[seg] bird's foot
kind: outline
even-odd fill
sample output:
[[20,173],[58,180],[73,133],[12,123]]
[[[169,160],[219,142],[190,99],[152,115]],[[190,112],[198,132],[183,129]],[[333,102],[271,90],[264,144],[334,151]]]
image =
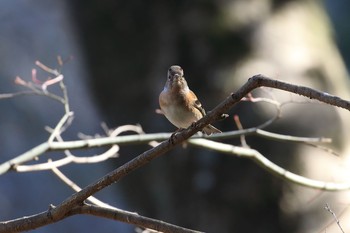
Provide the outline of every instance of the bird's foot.
[[180,128],[178,129],[173,133],[172,134],[169,139],[168,139],[171,144],[174,144],[174,138],[176,134],[184,130],[183,128]]

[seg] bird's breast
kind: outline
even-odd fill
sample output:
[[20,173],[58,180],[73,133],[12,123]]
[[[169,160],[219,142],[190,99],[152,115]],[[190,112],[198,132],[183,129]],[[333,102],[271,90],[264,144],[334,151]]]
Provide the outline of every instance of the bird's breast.
[[159,99],[160,106],[164,114],[169,121],[174,125],[179,128],[186,128],[188,127],[194,122],[201,118],[198,110],[186,104],[185,98],[182,96],[177,96],[169,95],[169,93],[164,93],[162,92]]

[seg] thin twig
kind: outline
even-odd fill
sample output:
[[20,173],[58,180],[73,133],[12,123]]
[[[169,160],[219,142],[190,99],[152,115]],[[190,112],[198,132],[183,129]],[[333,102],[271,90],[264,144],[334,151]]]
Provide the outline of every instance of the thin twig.
[[29,95],[34,95],[45,96],[50,98],[54,100],[60,102],[58,103],[64,104],[64,99],[59,96],[49,92],[44,92],[41,90],[35,89],[34,87],[30,87],[31,91],[23,91],[12,93],[6,93],[0,94],[0,99],[5,99],[17,97]]
[[259,152],[253,149],[242,147],[235,146],[219,142],[216,142],[204,139],[191,139],[187,141],[191,145],[198,146],[202,148],[205,148],[232,155],[236,155],[240,157],[244,157],[252,160],[258,164],[258,165],[272,174],[286,181],[294,183],[305,187],[322,190],[329,191],[335,191],[350,190],[350,183],[341,183],[327,182],[310,179],[303,176],[298,175],[287,170],[281,167],[269,160]]
[[[311,99],[315,99],[321,102],[345,109],[350,110],[350,101],[344,100],[337,96],[332,95],[326,92],[320,91],[307,87],[303,86],[299,86],[292,84],[276,80],[271,79],[263,75],[259,74],[252,77],[248,81],[240,90],[245,92],[245,89],[254,89],[262,86],[274,88],[282,90],[296,94],[304,96]],[[235,98],[240,95],[236,93],[231,96]]]
[[[169,133],[154,133],[156,134],[130,135],[114,137],[105,137],[85,139],[84,140],[66,141],[58,142],[54,141],[50,143],[45,142],[18,156],[1,164],[0,165],[0,175],[4,174],[10,170],[15,169],[20,165],[26,162],[31,161],[49,151],[74,150],[88,148],[92,148],[115,145],[131,145],[149,143],[155,141],[160,141],[168,139],[173,134]],[[268,132],[254,127],[247,129],[235,131],[225,132],[221,134],[215,134],[204,138],[213,139],[223,139],[255,134],[275,140],[297,142],[304,143],[302,142],[319,143],[329,143],[333,140],[329,138],[312,138],[291,136]],[[192,139],[201,138],[203,136],[194,135]]]
[[[51,169],[54,174],[61,180],[76,192],[78,192],[82,189],[80,187],[66,176],[57,168],[53,166]],[[91,202],[93,204],[101,207],[115,209],[120,210],[108,204],[103,202],[96,198],[92,196],[90,196],[87,200]],[[48,164],[49,163],[52,162],[49,158]]]
[[118,211],[113,209],[105,208],[87,204],[82,205],[84,206],[73,208],[68,214],[87,214],[95,216],[99,216],[105,218],[116,220],[130,224],[132,224],[146,228],[154,229],[158,232],[169,233],[202,233],[204,232],[189,229],[181,227],[162,221],[141,216],[137,214],[124,211]]
[[[234,120],[238,129],[241,130],[243,130],[243,127],[241,123],[238,115],[235,115],[234,118]],[[245,136],[246,135],[241,135],[240,137],[241,145],[244,147],[249,148],[249,147],[246,141]]]
[[[72,155],[67,156],[67,157],[50,162],[31,165],[17,165],[15,169],[16,169],[17,172],[27,172],[45,170],[49,170],[51,169],[60,167],[71,163],[81,164],[98,163],[106,160],[110,158],[116,157],[116,155],[119,150],[119,146],[115,145],[102,154],[93,156],[85,157],[79,157]],[[69,153],[69,151],[66,152]]]
[[[127,218],[127,223],[130,224],[134,224],[138,226],[142,226],[146,227],[140,223],[148,219],[152,221],[153,222],[155,227],[151,229],[158,229],[157,233],[161,224],[164,228],[164,223],[162,222],[158,223],[160,224],[156,224],[158,220],[152,220],[143,216],[140,216],[138,213],[126,211],[115,207],[103,202],[92,196],[90,196],[87,200],[89,201],[96,206],[89,205],[85,203],[84,202],[84,206],[90,207],[90,211],[92,208],[96,211],[89,212],[88,214],[96,216],[100,216],[110,218],[110,210],[108,209],[114,210],[113,214],[120,213],[123,215],[125,220],[125,215],[131,216],[134,218]],[[52,171],[65,183],[75,191],[78,192],[82,189],[72,181],[56,168],[53,168]],[[175,232],[172,230],[176,230],[177,226],[171,225],[167,227],[170,228],[171,232]],[[185,231],[181,231],[179,232],[199,233],[198,231],[186,230]],[[120,220],[122,219],[116,219],[114,216],[113,219]],[[165,223],[166,226],[169,223]],[[102,207],[103,208],[98,208],[98,207]],[[85,210],[84,213],[86,212]]]
[[332,149],[324,146],[315,144],[310,142],[305,142],[304,144],[308,146],[316,148],[327,153],[335,156],[340,157],[340,154],[336,152]]
[[54,69],[51,68],[45,65],[39,61],[36,61],[35,64],[36,65],[42,69],[43,70],[49,73],[54,75],[55,76],[59,76],[60,74],[60,72],[58,70]]
[[64,105],[65,109],[66,114],[67,113],[70,112],[69,100],[68,96],[67,89],[63,81],[61,79],[60,83],[60,87],[63,93],[63,97],[65,101]]
[[[15,169],[18,172],[26,172],[44,170],[48,170],[56,167],[60,167],[66,165],[70,163],[97,163],[108,159],[116,156],[116,155],[119,150],[119,145],[113,143],[112,147],[105,152],[99,155],[92,156],[86,157],[80,157],[74,156],[67,148],[65,151],[66,157],[58,160],[52,161],[45,163],[30,165],[17,165]],[[108,131],[109,137],[115,137],[124,132],[128,132],[129,131],[139,133],[143,133],[142,128],[137,125],[125,125],[117,128],[112,131]],[[56,134],[55,138],[56,137],[59,142],[64,142],[60,134]]]
[[[0,94],[0,99],[5,99],[12,98],[25,95],[38,95],[38,93],[33,91],[22,91],[20,92],[10,93],[6,93]],[[41,94],[44,95],[46,94]]]
[[280,134],[267,131],[259,129],[257,129],[256,132],[257,135],[270,139],[280,141],[290,142],[305,143],[331,143],[332,141],[332,139],[331,138],[327,138],[319,137],[320,138],[303,137],[287,135]]
[[331,213],[333,217],[336,222],[342,233],[345,233],[343,229],[340,224],[340,222],[335,213],[333,212],[328,204],[328,202],[324,208],[326,210]]
[[56,137],[61,133],[61,129],[66,123],[69,119],[69,118],[73,116],[73,112],[67,112],[61,119],[58,123],[53,131],[50,136],[48,140],[48,142],[49,144],[53,142],[55,138]]

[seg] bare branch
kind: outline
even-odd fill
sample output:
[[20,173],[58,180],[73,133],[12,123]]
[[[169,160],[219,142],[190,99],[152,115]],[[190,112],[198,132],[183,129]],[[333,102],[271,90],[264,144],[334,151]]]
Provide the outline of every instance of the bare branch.
[[[154,134],[134,135],[130,135],[114,137],[106,137],[86,139],[85,140],[67,141],[58,142],[54,141],[50,143],[45,142],[18,156],[0,165],[0,175],[5,173],[12,169],[17,170],[21,164],[32,160],[49,151],[69,150],[73,150],[106,146],[117,145],[121,146],[124,145],[132,145],[136,144],[149,143],[153,141],[160,141],[168,139],[171,135],[171,133],[156,133]],[[329,143],[333,140],[329,138],[312,138],[291,136],[268,132],[254,127],[248,129],[226,132],[209,136],[205,136],[205,138],[212,139],[223,139],[242,136],[240,135],[250,135],[255,134],[275,140],[298,142],[302,143],[306,142],[313,143]],[[57,167],[61,166],[70,162],[74,162],[79,163],[80,158],[63,158],[57,165]],[[93,160],[98,159],[98,157],[83,157],[80,159]],[[42,170],[51,169],[51,166],[43,165],[44,167],[35,169]],[[21,165],[20,171],[27,171],[27,167]],[[199,134],[192,137],[193,139],[202,138]]]
[[[75,191],[78,192],[82,189],[81,188],[66,176],[58,169],[54,167],[51,168],[53,169],[51,169],[54,174],[66,184]],[[103,202],[92,196],[90,196],[87,200],[91,202],[91,203],[101,207],[120,210],[108,204]],[[49,163],[51,162],[49,159]]]
[[[61,219],[67,212],[67,210],[71,209],[75,206],[80,204],[88,197],[102,189],[117,181],[121,178],[133,171],[145,165],[152,160],[167,152],[193,135],[204,127],[218,119],[238,102],[246,95],[254,89],[261,86],[266,86],[284,90],[316,99],[323,102],[348,109],[350,109],[350,103],[338,97],[323,93],[309,88],[290,84],[275,80],[268,79],[261,75],[257,75],[249,79],[247,83],[240,88],[236,93],[234,93],[204,117],[187,129],[173,135],[171,140],[164,141],[157,146],[141,154],[127,163],[111,172],[94,183],[88,186],[81,191],[72,195],[63,202],[56,208],[52,209],[51,214],[54,219]],[[286,170],[276,167],[277,170],[299,183],[309,183],[312,187],[316,187],[320,189],[333,190],[348,189],[350,188],[350,184],[338,185],[340,184],[326,183],[315,181],[311,181],[307,178],[301,177],[292,173],[286,173]],[[254,158],[259,158],[262,164],[267,165],[272,163],[265,158],[258,152]],[[252,152],[250,150],[247,155]]]
[[[103,202],[92,196],[87,199],[96,206],[89,205],[85,203],[85,206],[89,206],[91,208],[88,213],[85,209],[82,213],[85,213],[97,216],[114,219],[115,220],[121,220],[114,217],[115,212],[111,213],[110,209],[111,210],[115,210],[117,213],[121,212],[123,216],[124,215],[124,219],[128,217],[125,214],[129,216],[133,216],[134,222],[130,219],[128,219],[127,223],[136,224],[134,225],[146,227],[146,226],[139,223],[149,219],[138,214],[116,208],[110,205]],[[52,171],[64,182],[75,191],[78,192],[82,189],[72,181],[56,168],[53,168]],[[167,223],[165,223],[154,219],[153,218],[154,226],[147,226],[147,227],[157,231],[162,231],[164,227],[169,227],[169,231],[163,231],[166,232],[175,232],[177,226],[171,225],[172,226],[167,226]],[[177,232],[198,232],[190,230],[181,228],[181,231]]]
[[[239,130],[243,130],[243,127],[241,123],[238,115],[235,115],[234,118],[235,124],[236,122],[237,127]],[[249,146],[246,141],[245,136],[246,135],[241,135],[240,137],[241,145],[244,147],[249,148]]]
[[27,172],[32,171],[47,170],[63,166],[72,163],[81,164],[92,163],[96,163],[107,160],[108,159],[114,157],[116,157],[116,155],[119,150],[119,146],[115,145],[105,152],[99,155],[92,156],[86,157],[79,157],[72,155],[72,154],[64,158],[57,160],[51,162],[38,164],[30,165],[16,165],[15,170],[18,172]]
[[[29,95],[37,95],[39,94],[33,91],[22,91],[20,92],[10,93],[6,93],[0,94],[0,99],[4,99],[13,98],[18,96]],[[43,93],[42,95],[44,95]]]
[[333,212],[328,204],[328,202],[324,208],[326,208],[324,209],[331,213],[333,217],[336,222],[342,233],[345,233],[343,229],[340,224],[340,222],[335,213]]
[[[91,205],[85,203],[74,207],[65,214],[62,218],[66,218],[70,216],[80,214],[84,214],[107,218],[147,228],[149,228],[166,233],[200,233],[202,232],[183,228],[178,226],[154,219],[142,216],[135,213],[130,212],[121,210],[102,207]],[[48,211],[37,214],[16,219],[13,220],[0,222],[0,233],[5,233],[27,231],[25,230],[33,229],[59,221],[60,219],[54,219],[51,212],[52,208],[56,208],[53,206],[51,206]]]
[[58,70],[54,69],[51,68],[45,65],[39,61],[36,61],[35,64],[43,70],[49,73],[54,75],[55,76],[59,76],[60,74],[60,72]]
[[[316,90],[308,87],[296,85],[276,80],[271,79],[260,74],[252,77],[248,81],[241,89],[244,93],[245,85],[247,89],[254,89],[262,86],[274,88],[304,96],[311,99],[315,99],[321,102],[345,109],[350,110],[350,101],[344,100],[337,96],[331,95],[328,93]],[[237,93],[232,95],[233,98],[241,96]]]
[[57,101],[63,104],[64,104],[64,99],[59,96],[56,95],[51,93],[46,93],[42,91],[32,89],[32,91],[23,91],[12,93],[6,93],[0,94],[0,99],[6,99],[11,98],[28,95],[34,95],[45,96]]
[[259,129],[256,129],[256,134],[263,137],[279,141],[285,141],[303,143],[331,143],[332,141],[333,140],[329,138],[325,138],[321,137],[319,138],[303,137],[299,137],[288,135],[286,135],[274,133]]
[[248,148],[235,146],[219,142],[216,142],[204,139],[191,139],[187,141],[192,145],[199,146],[202,148],[206,148],[210,149],[227,154],[234,155],[251,159],[255,162],[260,166],[272,174],[286,181],[294,183],[305,187],[329,191],[335,191],[350,190],[350,183],[340,183],[326,182],[310,179],[303,176],[298,175],[287,170],[281,167],[269,160],[256,150]]
[[[186,140],[209,124],[219,119],[225,113],[249,93],[256,88],[263,86],[270,87],[290,92],[319,100],[319,101],[350,110],[350,102],[344,100],[338,97],[306,87],[291,84],[275,80],[269,79],[261,75],[256,75],[248,80],[239,90],[228,97],[213,110],[200,120],[190,127],[172,135],[170,140],[164,141],[157,146],[141,154],[125,164],[119,167],[83,189],[69,197],[56,207],[53,206],[46,212],[28,217],[7,222],[0,223],[0,232],[19,230],[26,230],[33,229],[54,222],[58,221],[71,215],[79,213],[92,214],[106,217],[106,211],[111,218],[121,221],[129,222],[135,215],[119,214],[115,210],[99,207],[84,204],[85,200],[102,189],[116,182],[133,171],[145,165],[152,160],[160,156],[169,151]],[[227,153],[234,153],[246,157],[251,158],[264,168],[284,179],[309,187],[325,190],[334,191],[349,189],[350,184],[339,184],[322,182],[309,179],[290,172],[280,167],[268,160],[258,152],[254,150],[206,140],[206,144],[216,145],[220,145],[220,151]],[[121,137],[114,138],[98,138],[90,141],[84,140],[69,142],[58,142],[44,143],[38,146],[16,158],[0,166],[0,173],[6,172],[12,167],[34,158],[33,154],[55,149],[75,149],[79,148],[105,145],[114,140],[115,144]],[[145,139],[148,135],[132,135],[135,143]],[[169,228],[161,229],[157,229],[154,225],[150,224],[146,227],[166,232]],[[177,231],[173,230],[168,232],[186,232],[182,230]],[[143,227],[143,222],[135,224]],[[203,139],[196,139],[198,144]],[[123,140],[131,136],[124,136]]]
[[53,131],[50,136],[48,140],[48,143],[52,143],[57,136],[57,135],[61,134],[61,129],[64,125],[69,119],[71,117],[73,117],[73,112],[67,112],[61,119],[58,123]]
[[112,219],[127,223],[132,224],[146,228],[154,229],[159,232],[170,233],[202,233],[201,231],[197,231],[188,229],[171,224],[161,221],[145,217],[132,213],[124,211],[117,211],[112,209],[106,208],[86,204],[81,207],[72,209],[72,213],[77,214],[88,214]]
[[[42,170],[46,170],[55,168],[71,163],[97,163],[108,159],[116,156],[119,149],[119,144],[112,144],[110,149],[99,155],[92,156],[86,157],[81,157],[75,156],[70,152],[69,148],[64,150],[66,156],[65,158],[45,163],[30,165],[16,165],[15,170],[18,172],[25,172]],[[143,133],[142,128],[138,125],[124,125],[112,130],[108,130],[110,129],[105,128],[106,133],[111,137],[115,137],[124,132],[129,132],[127,131],[135,132],[140,134]],[[59,133],[54,135],[60,143],[64,141],[63,140]],[[51,132],[51,136],[53,135],[55,130],[49,129]],[[63,117],[60,122],[64,122]],[[88,137],[85,134],[84,137]],[[57,127],[60,128],[62,127]]]

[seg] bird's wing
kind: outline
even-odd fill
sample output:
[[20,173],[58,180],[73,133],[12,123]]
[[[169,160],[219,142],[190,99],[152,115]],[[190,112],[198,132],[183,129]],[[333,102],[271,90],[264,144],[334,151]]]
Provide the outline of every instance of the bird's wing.
[[204,117],[206,114],[205,109],[203,108],[199,100],[197,99],[195,102],[195,106],[202,114]]
[[190,90],[189,95],[191,95],[192,98],[190,99],[193,99],[194,103],[193,101],[193,106],[201,112],[202,116],[205,116],[206,114],[206,113],[203,107],[202,106],[202,105],[195,94],[191,91]]

